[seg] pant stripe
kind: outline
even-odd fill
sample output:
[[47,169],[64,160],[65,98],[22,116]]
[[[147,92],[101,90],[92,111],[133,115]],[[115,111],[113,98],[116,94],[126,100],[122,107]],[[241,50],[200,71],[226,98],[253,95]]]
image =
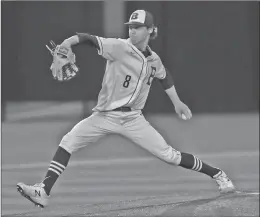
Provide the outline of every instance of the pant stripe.
[[59,167],[63,170],[65,170],[66,167],[63,165],[55,161],[51,161],[51,164],[53,164]]
[[202,167],[202,165],[203,165],[201,160],[199,159],[198,159],[200,163],[200,165],[197,170],[198,171],[200,171]]
[[61,173],[54,169],[50,167],[48,170],[50,170],[56,173],[56,175],[57,173],[59,177],[61,174]]
[[53,164],[51,164],[50,167],[51,168],[55,169],[61,173],[63,172],[63,170]]
[[200,171],[202,167],[203,163],[202,165],[202,161],[195,156],[193,154],[194,160],[194,164],[192,168],[191,169],[196,171]]
[[193,154],[194,160],[194,164],[192,168],[193,171],[196,167],[197,165],[197,163],[196,158]]
[[199,171],[201,170],[202,166],[202,161],[196,157],[194,155],[194,159],[195,158],[197,163],[196,164],[196,168],[195,166],[194,170]]
[[200,162],[197,157],[195,157],[197,162],[197,166],[195,168],[196,172],[197,171],[200,165]]

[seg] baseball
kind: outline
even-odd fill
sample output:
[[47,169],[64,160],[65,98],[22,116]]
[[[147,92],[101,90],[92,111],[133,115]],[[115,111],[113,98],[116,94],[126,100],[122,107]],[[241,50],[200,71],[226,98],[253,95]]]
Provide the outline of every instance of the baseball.
[[183,114],[182,113],[181,117],[183,120],[187,120],[187,117]]

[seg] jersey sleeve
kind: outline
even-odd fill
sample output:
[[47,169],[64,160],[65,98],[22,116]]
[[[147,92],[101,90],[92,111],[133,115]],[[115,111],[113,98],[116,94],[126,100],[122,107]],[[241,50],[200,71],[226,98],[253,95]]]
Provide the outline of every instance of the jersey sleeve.
[[113,61],[121,58],[126,48],[126,44],[118,39],[114,38],[105,38],[96,36],[100,49],[98,50],[98,54],[104,57],[105,59]]
[[166,70],[160,58],[158,60],[158,67],[157,65],[158,70],[156,74],[155,75],[156,78],[160,79],[164,79],[166,76]]

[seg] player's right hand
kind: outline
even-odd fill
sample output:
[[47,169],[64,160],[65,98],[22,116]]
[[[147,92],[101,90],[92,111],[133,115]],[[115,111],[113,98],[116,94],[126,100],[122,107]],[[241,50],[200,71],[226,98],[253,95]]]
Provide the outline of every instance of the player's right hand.
[[186,106],[183,102],[179,101],[179,102],[175,104],[175,110],[179,117],[184,120],[188,120],[188,119],[192,118],[192,114],[190,110],[187,105]]

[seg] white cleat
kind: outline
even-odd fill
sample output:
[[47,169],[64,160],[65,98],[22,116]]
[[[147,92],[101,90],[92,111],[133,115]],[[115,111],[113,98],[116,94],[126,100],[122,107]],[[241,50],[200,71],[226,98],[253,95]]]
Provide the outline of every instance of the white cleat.
[[32,186],[31,185],[27,185],[23,183],[18,183],[17,185],[17,189],[21,194],[24,197],[29,200],[37,206],[43,208],[48,204],[48,201],[49,197],[46,193],[44,188],[44,184],[42,183],[36,184]]
[[229,178],[224,171],[220,170],[221,171],[212,178],[216,181],[220,191],[220,193],[230,193],[235,192],[235,187],[232,182]]

